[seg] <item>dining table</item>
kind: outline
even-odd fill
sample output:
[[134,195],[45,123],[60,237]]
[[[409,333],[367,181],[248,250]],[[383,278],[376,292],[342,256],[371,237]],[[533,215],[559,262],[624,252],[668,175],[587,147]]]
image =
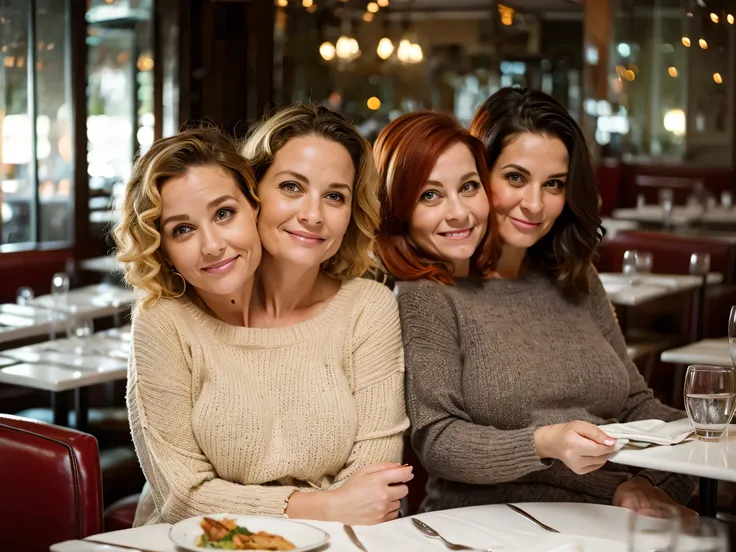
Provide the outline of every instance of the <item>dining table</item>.
[[[612,506],[577,503],[521,503],[517,506],[559,533],[553,533],[541,528],[503,504],[476,506],[425,513],[414,516],[428,525],[450,541],[496,552],[625,552],[627,548],[629,510]],[[429,552],[447,550],[441,542],[427,537],[416,528],[410,517],[403,517],[392,521],[372,526],[353,526],[356,538],[366,552]],[[109,548],[106,552],[125,552],[132,548],[149,552],[174,552],[178,550],[169,539],[170,524],[156,524],[125,530],[98,534],[88,537],[87,543],[93,541],[110,545],[120,545],[127,548]],[[341,522],[303,521],[322,530],[329,534],[329,543],[317,550],[333,552],[361,552],[361,548],[348,536]],[[74,550],[74,546],[61,543],[51,547],[51,552],[63,552]],[[84,550],[80,544],[75,550]]]
[[608,457],[608,461],[624,465],[694,476],[699,478],[700,486],[700,515],[715,517],[717,512],[717,489],[718,481],[736,482],[736,425],[730,425],[722,438],[717,441],[704,441],[693,436],[678,444],[666,446],[651,445],[645,448],[626,446]]
[[660,357],[662,362],[684,365],[697,364],[712,365],[726,367],[734,366],[734,362],[730,355],[728,338],[723,338],[714,339],[707,339],[668,350],[662,352]]
[[130,326],[98,332],[87,338],[61,339],[0,351],[0,383],[16,385],[51,392],[53,424],[68,426],[69,395],[73,394],[77,429],[85,430],[88,418],[88,390],[91,385],[126,379],[130,344]]

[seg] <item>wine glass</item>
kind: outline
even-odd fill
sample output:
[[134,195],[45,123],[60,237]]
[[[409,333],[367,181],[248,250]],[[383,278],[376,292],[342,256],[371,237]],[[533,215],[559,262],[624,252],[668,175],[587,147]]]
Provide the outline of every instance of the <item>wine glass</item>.
[[726,190],[721,193],[721,204],[724,209],[729,210],[733,207],[733,196],[731,192]]
[[22,306],[28,305],[35,296],[33,289],[29,287],[24,286],[19,288],[18,289],[16,295],[16,304]]
[[73,346],[73,352],[77,355],[83,355],[87,346],[87,339],[94,334],[94,323],[92,318],[79,313],[75,305],[72,305],[69,310],[69,314],[67,320],[67,337]]
[[701,365],[690,365],[687,370],[685,378],[684,393],[686,412],[698,438],[705,441],[718,441],[726,430],[733,414],[735,384],[734,369],[729,367]]
[[692,275],[706,276],[710,272],[711,264],[711,257],[709,253],[703,253],[695,252],[691,254],[689,266],[689,273]]
[[728,552],[729,548],[728,536],[726,528],[722,522],[716,519],[703,517],[694,517],[683,520],[681,526],[674,552]]
[[628,522],[628,552],[675,552],[681,525],[681,517],[677,508],[663,504],[655,508],[633,510],[629,513]]
[[671,226],[673,209],[674,209],[674,198],[672,189],[667,188],[659,189],[659,201],[663,214],[663,227],[668,228]]
[[732,306],[729,317],[728,333],[729,343],[729,349],[732,362],[736,369],[736,305]]

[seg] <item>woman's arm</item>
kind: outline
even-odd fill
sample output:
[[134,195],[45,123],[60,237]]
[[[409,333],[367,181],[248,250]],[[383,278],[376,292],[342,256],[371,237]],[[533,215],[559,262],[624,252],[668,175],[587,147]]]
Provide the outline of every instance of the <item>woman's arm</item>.
[[404,361],[401,338],[401,330],[397,302],[390,290],[382,285],[369,285],[366,289],[353,331],[351,357],[353,392],[358,416],[358,428],[353,448],[343,469],[335,476],[332,488],[336,487],[363,467],[376,463],[387,462],[400,463],[402,456],[403,432],[410,425],[406,413],[404,389]]
[[[597,272],[591,269],[591,302],[595,318],[602,333],[626,368],[629,381],[629,393],[619,417],[621,422],[626,422],[647,419],[658,419],[668,421],[680,420],[686,416],[685,412],[662,404],[653,394],[634,362],[629,358],[624,337],[617,320],[612,311],[610,303]],[[678,503],[685,504],[696,486],[693,477],[646,469],[638,474],[668,493]]]
[[[432,474],[454,481],[477,484],[496,484],[515,480],[529,473],[545,469],[551,464],[541,460],[536,451],[534,437],[537,425],[509,431],[474,423],[464,408],[463,385],[463,360],[460,348],[456,315],[440,284],[421,282],[401,287],[399,298],[407,375],[406,381],[407,407],[412,426],[412,443],[422,462]],[[489,403],[495,399],[489,395]]]

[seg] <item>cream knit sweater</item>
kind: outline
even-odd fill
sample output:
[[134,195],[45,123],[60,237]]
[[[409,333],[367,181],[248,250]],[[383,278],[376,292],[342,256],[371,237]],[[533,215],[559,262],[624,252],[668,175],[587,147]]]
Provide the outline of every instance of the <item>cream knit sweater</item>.
[[133,439],[147,482],[136,516],[135,525],[177,521],[197,514],[212,513],[283,515],[290,495],[296,491],[334,489],[363,466],[381,461],[400,462],[403,430],[408,427],[404,398],[402,345],[397,301],[387,287],[365,279],[347,280],[323,311],[308,321],[287,328],[259,329],[231,326],[207,314],[185,299],[159,301],[154,307],[137,312],[133,324],[127,400]]

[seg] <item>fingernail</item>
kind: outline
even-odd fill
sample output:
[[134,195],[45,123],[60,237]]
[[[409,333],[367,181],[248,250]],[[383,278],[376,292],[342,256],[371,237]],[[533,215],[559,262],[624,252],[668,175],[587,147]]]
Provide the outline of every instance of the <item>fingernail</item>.
[[407,467],[411,465],[409,464],[405,464],[401,465],[401,467]]
[[605,444],[609,446],[612,446],[616,444],[616,440],[614,439],[608,439],[604,441]]

